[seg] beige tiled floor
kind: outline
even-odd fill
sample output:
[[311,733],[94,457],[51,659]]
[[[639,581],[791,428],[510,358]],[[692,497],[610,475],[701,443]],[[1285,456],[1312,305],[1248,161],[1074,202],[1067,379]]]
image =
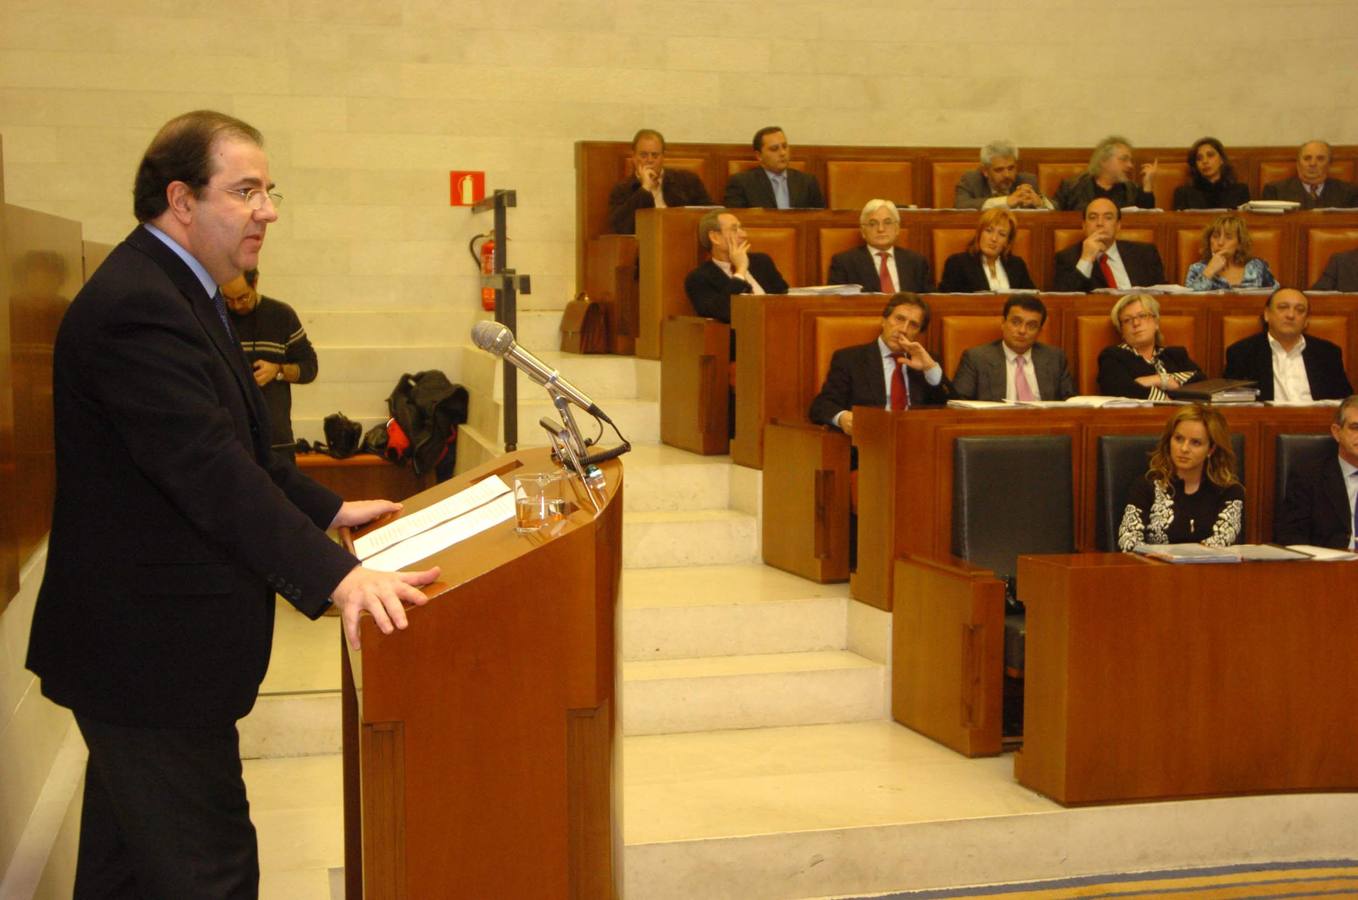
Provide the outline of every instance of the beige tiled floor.
[[343,866],[342,777],[340,755],[248,760],[243,764],[251,805],[251,816],[257,828],[261,870],[261,900],[331,900],[330,869]]

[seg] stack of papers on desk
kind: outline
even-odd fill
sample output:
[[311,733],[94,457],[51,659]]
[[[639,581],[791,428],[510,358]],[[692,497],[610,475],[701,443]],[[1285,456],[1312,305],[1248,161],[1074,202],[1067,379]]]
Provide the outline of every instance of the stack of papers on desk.
[[970,400],[956,398],[948,400],[947,407],[963,409],[995,409],[1083,407],[1088,408],[1128,408],[1155,405],[1148,399],[1142,399],[1112,396],[1088,395],[1077,395],[1063,401],[1049,400],[1009,401],[992,401]]
[[354,551],[365,567],[381,571],[397,571],[500,523],[515,517],[515,503],[512,489],[498,476],[491,476],[430,506],[373,530],[354,541]]
[[1315,561],[1343,561],[1358,560],[1358,553],[1309,545],[1288,545],[1287,549],[1302,553]]
[[843,295],[864,293],[860,284],[837,284],[835,285],[823,285],[792,287],[786,292],[790,295]]
[[1229,563],[1247,561],[1259,562],[1305,560],[1312,557],[1296,548],[1287,548],[1270,544],[1241,544],[1228,547],[1208,547],[1198,543],[1172,544],[1143,544],[1135,545],[1133,552],[1164,561],[1176,563]]

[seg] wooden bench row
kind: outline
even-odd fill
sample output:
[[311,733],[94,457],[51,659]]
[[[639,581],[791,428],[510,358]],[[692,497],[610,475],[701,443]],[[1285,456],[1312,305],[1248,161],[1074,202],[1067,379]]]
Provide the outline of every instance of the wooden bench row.
[[[702,259],[696,240],[696,227],[703,211],[694,209],[645,210],[638,214],[637,261],[639,276],[626,268],[624,248],[634,239],[613,237],[595,244],[615,248],[616,276],[637,287],[635,312],[619,308],[612,316],[625,328],[635,328],[635,353],[645,358],[659,358],[661,324],[667,317],[693,314],[683,287],[685,277]],[[857,212],[748,210],[741,217],[755,250],[769,254],[792,287],[825,283],[830,259],[835,253],[861,245]],[[1333,253],[1358,247],[1358,212],[1310,212],[1285,215],[1247,214],[1256,255],[1266,259],[1282,285],[1307,287],[1317,279]],[[1181,281],[1188,266],[1199,258],[1200,235],[1211,214],[1199,213],[1127,213],[1120,233],[1124,239],[1155,243],[1160,253],[1168,280]],[[1039,289],[1051,286],[1055,253],[1083,239],[1080,217],[1075,213],[1028,213],[1020,216],[1014,252],[1025,259]],[[964,250],[975,229],[976,214],[963,212],[916,212],[904,214],[899,244],[929,258],[936,280],[948,255]]]

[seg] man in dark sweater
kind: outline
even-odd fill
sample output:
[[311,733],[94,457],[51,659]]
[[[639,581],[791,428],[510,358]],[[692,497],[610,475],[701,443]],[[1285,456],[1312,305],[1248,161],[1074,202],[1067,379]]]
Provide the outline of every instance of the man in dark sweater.
[[294,437],[291,424],[291,384],[311,383],[319,373],[317,356],[295,311],[285,302],[260,295],[258,291],[258,270],[253,268],[220,289],[232,314],[232,325],[266,402],[273,436],[273,450],[290,461],[294,458]]

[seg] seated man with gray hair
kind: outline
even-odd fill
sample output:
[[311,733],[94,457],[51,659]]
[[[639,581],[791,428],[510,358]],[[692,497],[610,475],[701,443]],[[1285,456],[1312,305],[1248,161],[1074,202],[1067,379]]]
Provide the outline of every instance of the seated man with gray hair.
[[1152,190],[1155,176],[1158,171],[1158,161],[1142,165],[1138,186],[1132,144],[1126,138],[1114,135],[1104,138],[1093,150],[1086,172],[1076,178],[1063,181],[1055,198],[1057,208],[1061,210],[1084,210],[1093,199],[1108,198],[1120,209],[1131,206],[1142,208],[1155,208],[1156,202]]
[[934,282],[928,261],[921,254],[895,245],[900,229],[900,214],[895,204],[886,199],[871,199],[860,212],[860,230],[866,245],[835,254],[829,266],[827,284],[860,284],[864,292],[893,294],[899,291],[926,293],[934,290]]
[[997,140],[985,145],[980,152],[980,168],[964,175],[956,185],[953,206],[959,209],[988,209],[995,206],[1003,206],[1013,209],[1053,209],[1053,203],[1039,193],[1035,176],[1018,171],[1019,150],[1009,141]]

